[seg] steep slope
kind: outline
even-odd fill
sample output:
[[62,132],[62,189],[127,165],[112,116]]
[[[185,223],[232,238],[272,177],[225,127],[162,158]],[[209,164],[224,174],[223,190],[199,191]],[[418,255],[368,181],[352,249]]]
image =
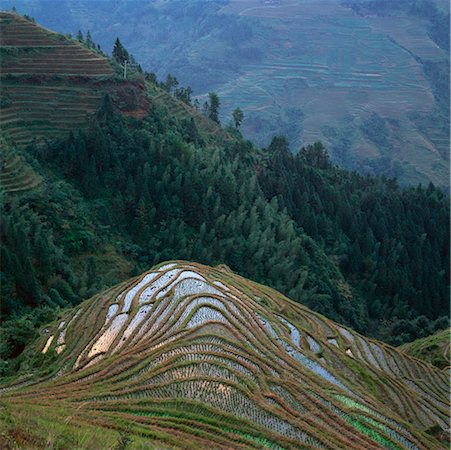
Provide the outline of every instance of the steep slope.
[[40,178],[26,162],[23,157],[15,150],[4,136],[0,136],[0,165],[1,169],[0,174],[0,190],[5,193],[21,193],[33,189],[40,184],[41,180]]
[[[9,422],[3,428],[3,438],[24,448],[39,448],[48,436],[64,429],[77,448],[90,448],[94,433],[109,434],[109,443],[118,436],[104,428],[120,431],[120,442],[132,440],[138,449],[143,443],[160,448],[380,448],[434,449],[442,447],[438,440],[424,433],[425,428],[447,427],[448,383],[445,374],[386,345],[365,338],[287,299],[277,292],[234,275],[226,266],[212,268],[175,260],[102,293],[69,312],[58,322],[46,328],[36,346],[28,351],[33,363],[42,367],[41,378],[23,374],[22,383],[2,390],[2,405]],[[73,433],[75,424],[84,431],[83,443]],[[34,421],[40,425],[37,429],[23,429]],[[30,413],[20,425],[19,419],[25,410]]]
[[5,193],[22,193],[36,187],[40,182],[40,178],[20,155],[20,150],[32,143],[36,144],[66,137],[70,131],[86,128],[93,115],[101,106],[103,97],[107,92],[112,96],[116,109],[134,117],[141,118],[145,115],[149,105],[142,80],[121,80],[115,77],[109,60],[98,51],[87,47],[78,41],[46,29],[19,15],[0,11],[0,76],[1,94],[0,123],[2,131],[2,140],[0,144],[0,157],[4,165],[0,179],[0,186]]
[[414,357],[425,361],[445,370],[450,367],[451,351],[450,347],[451,335],[451,329],[447,329],[438,332],[432,335],[401,346],[400,349],[405,353]]
[[108,60],[103,56],[85,47],[78,42],[48,30],[18,15],[0,12],[0,41],[1,61],[0,70],[2,97],[2,106],[0,112],[0,119],[2,130],[8,133],[17,145],[24,145],[34,139],[59,137],[72,129],[85,126],[89,116],[99,108],[102,94],[96,81],[111,78],[113,74]]

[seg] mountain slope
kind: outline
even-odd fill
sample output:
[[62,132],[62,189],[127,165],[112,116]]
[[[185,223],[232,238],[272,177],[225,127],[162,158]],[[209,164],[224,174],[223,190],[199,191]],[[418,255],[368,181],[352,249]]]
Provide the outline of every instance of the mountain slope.
[[16,14],[2,13],[0,15],[0,46],[2,61],[0,72],[2,83],[2,106],[0,116],[3,130],[13,137],[15,144],[27,144],[33,139],[58,137],[76,127],[86,126],[89,115],[96,111],[100,105],[102,95],[94,81],[112,77],[112,70],[107,58],[85,47],[81,43],[50,31]]
[[451,353],[450,345],[451,335],[451,329],[447,329],[437,332],[432,335],[401,346],[400,350],[407,354],[423,360],[445,370],[450,367]]
[[47,25],[62,32],[90,31],[105,48],[111,47],[117,35],[147,69],[164,78],[170,71],[185,85],[191,85],[202,100],[210,90],[218,92],[221,98],[223,122],[229,122],[233,109],[239,106],[246,112],[242,128],[245,135],[261,146],[267,146],[274,134],[287,134],[294,151],[319,139],[327,145],[335,161],[348,168],[398,177],[402,184],[412,185],[431,181],[440,186],[449,186],[449,6],[440,0],[401,0],[396,2],[359,0],[285,0],[273,2],[258,0],[229,0],[146,2],[131,0],[126,2],[71,0],[60,1],[57,8],[52,0],[4,0],[5,7],[15,5],[22,11],[33,15]]
[[312,448],[392,448],[427,449],[440,448],[440,442],[422,431],[435,426],[447,428],[448,382],[445,374],[386,345],[365,338],[287,299],[277,292],[235,275],[225,266],[214,268],[175,260],[100,294],[64,315],[60,321],[44,329],[39,342],[27,351],[33,364],[41,367],[41,379],[30,374],[25,384],[3,388],[2,401],[13,423],[15,415],[30,404],[32,413],[41,415],[41,429],[16,432],[19,445],[29,449],[32,441],[39,449],[39,437],[56,428],[47,421],[59,411],[67,411],[55,421],[67,424],[72,421],[88,429],[92,426],[127,431],[127,439],[136,439],[137,449],[144,438],[157,448]]

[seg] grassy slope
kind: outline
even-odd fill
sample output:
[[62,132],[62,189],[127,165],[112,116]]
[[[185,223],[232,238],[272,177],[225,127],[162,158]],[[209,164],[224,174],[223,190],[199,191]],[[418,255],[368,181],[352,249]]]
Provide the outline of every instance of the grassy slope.
[[407,354],[423,360],[440,368],[443,369],[450,366],[450,342],[451,336],[450,334],[451,330],[447,329],[438,332],[430,336],[399,346],[400,350]]
[[[3,390],[0,403],[2,441],[23,448],[65,447],[90,448],[103,438],[105,449],[131,438],[130,448],[212,448],[298,448],[303,445],[356,448],[441,448],[443,443],[422,431],[433,426],[446,424],[447,377],[435,368],[402,354],[392,347],[365,338],[287,299],[275,291],[235,275],[225,267],[212,268],[198,264],[176,261],[161,265],[149,273],[123,283],[85,302],[58,321],[44,328],[38,342],[27,350],[30,366],[16,379],[3,382],[5,386],[26,381],[21,387]],[[115,334],[113,330],[120,317],[126,318]],[[159,289],[165,289],[166,296],[158,295]]]

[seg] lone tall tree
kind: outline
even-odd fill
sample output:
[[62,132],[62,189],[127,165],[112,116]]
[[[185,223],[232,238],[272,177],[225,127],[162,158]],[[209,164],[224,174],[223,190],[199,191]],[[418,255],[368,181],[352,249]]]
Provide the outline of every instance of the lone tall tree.
[[112,54],[114,59],[115,60],[122,65],[125,61],[129,60],[129,55],[127,51],[123,46],[120,41],[119,38],[117,38],[114,45]]
[[233,111],[232,115],[234,122],[236,128],[239,129],[244,118],[244,114],[242,110],[238,107]]
[[86,42],[85,40],[86,45],[90,48],[93,48],[94,46],[94,42],[93,42],[91,34],[89,30],[88,31],[86,37]]
[[219,124],[220,123],[219,118],[219,110],[220,102],[219,98],[217,94],[213,92],[212,92],[208,94],[209,96],[209,109],[208,113],[209,118]]

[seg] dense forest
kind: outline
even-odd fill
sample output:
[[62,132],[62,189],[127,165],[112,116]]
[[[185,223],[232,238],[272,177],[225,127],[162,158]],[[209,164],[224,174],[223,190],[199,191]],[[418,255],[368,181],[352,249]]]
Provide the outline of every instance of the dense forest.
[[21,196],[3,198],[1,215],[1,303],[3,323],[1,329],[2,371],[6,373],[15,367],[6,361],[19,355],[40,325],[56,316],[60,308],[74,304],[106,287],[167,259],[187,259],[209,264],[225,263],[240,274],[275,288],[315,310],[367,334],[398,344],[423,336],[448,325],[449,244],[448,197],[433,186],[400,189],[394,179],[363,176],[340,169],[331,164],[326,149],[319,143],[303,148],[293,156],[283,135],[275,138],[267,149],[258,150],[231,127],[227,131],[228,139],[212,141],[191,116],[179,121],[164,107],[153,105],[144,121],[128,118],[115,112],[110,97],[106,95],[101,108],[87,130],[74,132],[65,140],[30,146],[27,152],[34,167],[48,180],[40,189]]

